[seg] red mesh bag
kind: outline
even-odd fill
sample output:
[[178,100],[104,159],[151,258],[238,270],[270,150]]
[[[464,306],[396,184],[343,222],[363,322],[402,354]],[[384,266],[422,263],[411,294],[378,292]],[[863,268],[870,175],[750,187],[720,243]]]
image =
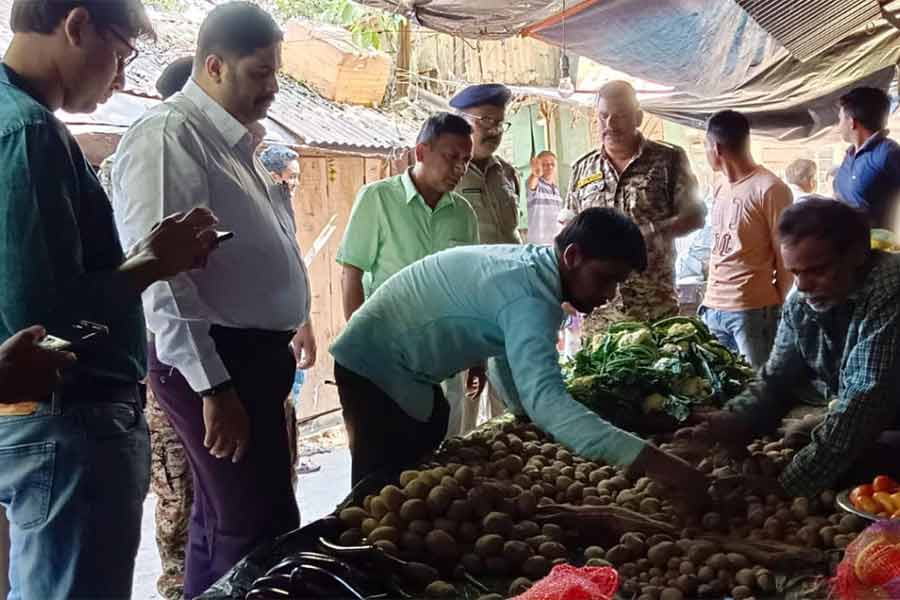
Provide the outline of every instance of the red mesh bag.
[[576,567],[566,564],[555,566],[547,576],[534,584],[529,590],[512,600],[612,600],[618,588],[618,575],[615,569],[608,567]]
[[900,598],[900,520],[878,522],[865,529],[846,549],[845,554],[831,583],[834,595],[840,600],[891,600]]

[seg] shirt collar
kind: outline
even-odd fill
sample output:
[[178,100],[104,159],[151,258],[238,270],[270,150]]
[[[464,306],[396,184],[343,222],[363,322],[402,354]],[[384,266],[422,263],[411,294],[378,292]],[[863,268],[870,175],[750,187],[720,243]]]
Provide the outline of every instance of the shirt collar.
[[191,77],[182,89],[182,93],[198,107],[210,120],[215,127],[222,135],[229,147],[233,147],[246,138],[251,142],[252,136],[247,128],[236,119],[217,102],[206,93]]
[[491,155],[486,162],[485,167],[483,171],[475,164],[474,160],[469,162],[469,168],[473,170],[476,173],[482,176],[484,175],[493,168],[500,165],[499,161],[495,155]]
[[33,90],[28,81],[10,67],[4,63],[0,63],[0,83],[5,83],[17,88],[32,98],[33,100],[46,107]]
[[847,152],[852,155],[854,154],[858,155],[865,151],[873,149],[876,146],[886,138],[889,132],[886,130],[880,130],[871,136],[860,146],[858,151],[855,151],[852,145]]
[[[407,205],[417,198],[422,198],[423,205],[425,202],[415,185],[411,177],[412,166],[401,174],[401,182],[405,192],[404,197]],[[443,195],[433,210],[436,210],[445,204],[455,205],[455,200],[452,193],[447,192]]]

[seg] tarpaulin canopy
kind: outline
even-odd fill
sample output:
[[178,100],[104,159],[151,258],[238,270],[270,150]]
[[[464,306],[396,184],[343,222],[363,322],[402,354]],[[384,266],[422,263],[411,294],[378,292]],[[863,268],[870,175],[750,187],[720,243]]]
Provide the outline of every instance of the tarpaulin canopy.
[[533,0],[527,3],[500,2],[495,0],[431,0],[427,1],[363,0],[369,4],[404,12],[426,27],[471,37],[495,37],[516,32],[537,38],[639,78],[673,87],[677,92],[659,96],[645,102],[645,109],[662,117],[697,127],[714,111],[730,107],[750,116],[754,129],[785,139],[809,138],[837,121],[836,99],[858,84],[889,88],[900,53],[900,33],[879,16],[878,0],[669,0],[660,3],[641,0],[591,0],[567,3],[567,10],[561,15],[562,3]]

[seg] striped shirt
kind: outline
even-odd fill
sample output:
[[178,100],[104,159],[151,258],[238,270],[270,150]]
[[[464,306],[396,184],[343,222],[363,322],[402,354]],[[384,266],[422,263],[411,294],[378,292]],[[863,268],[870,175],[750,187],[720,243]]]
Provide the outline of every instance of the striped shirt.
[[874,252],[872,266],[861,287],[844,303],[824,313],[817,313],[795,294],[785,304],[774,347],[757,383],[729,404],[728,409],[747,413],[758,433],[772,432],[797,400],[796,390],[805,382],[817,378],[827,383],[830,394],[837,396],[837,405],[827,413],[825,420],[813,433],[811,443],[797,453],[781,475],[781,485],[790,496],[808,496],[831,486],[866,450],[882,431],[896,426],[900,393],[900,333],[897,307],[900,302],[900,256]]
[[562,199],[557,185],[540,177],[538,177],[536,189],[527,189],[527,215],[528,243],[544,245],[552,244],[561,227],[559,220],[559,213],[562,207]]

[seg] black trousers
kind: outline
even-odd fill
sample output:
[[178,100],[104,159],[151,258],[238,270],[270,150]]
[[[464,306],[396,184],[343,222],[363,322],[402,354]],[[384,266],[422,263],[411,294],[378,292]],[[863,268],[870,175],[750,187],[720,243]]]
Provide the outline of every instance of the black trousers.
[[246,455],[237,463],[211,456],[203,444],[205,430],[201,398],[190,387],[179,371],[160,362],[151,343],[149,350],[149,382],[158,401],[184,445],[193,476],[194,497],[186,553],[184,594],[188,599],[198,596],[223,575],[237,562],[260,544],[299,526],[299,513],[290,480],[290,456],[283,403],[292,385],[296,365],[289,344],[293,333],[235,329],[214,326],[209,330],[218,352],[226,366],[250,421],[250,440]]
[[434,407],[428,422],[424,423],[412,418],[389,396],[371,381],[335,363],[335,376],[347,432],[352,461],[351,473],[352,485],[356,485],[367,476],[381,471],[387,475],[415,465],[418,461],[437,448],[446,434],[449,414],[449,406],[440,386],[434,386]]

